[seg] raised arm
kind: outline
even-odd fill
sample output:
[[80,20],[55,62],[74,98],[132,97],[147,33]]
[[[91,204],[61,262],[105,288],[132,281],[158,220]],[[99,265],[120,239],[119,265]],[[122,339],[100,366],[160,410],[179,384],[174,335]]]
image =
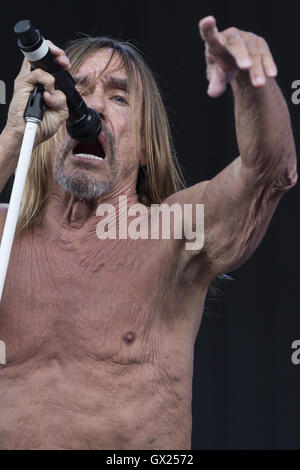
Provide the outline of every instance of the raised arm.
[[227,84],[231,83],[234,96],[236,129],[240,157],[236,158],[230,165],[210,181],[200,183],[180,193],[176,196],[180,203],[204,203],[205,223],[204,251],[212,277],[216,275],[234,270],[250,256],[261,241],[276,207],[282,195],[296,184],[297,178],[295,146],[287,106],[275,81],[277,70],[268,46],[264,39],[252,34],[231,27],[220,34],[213,17],[206,17],[199,23],[200,33],[205,42],[206,49],[207,75],[209,82],[208,94],[212,97],[219,97],[226,90]]

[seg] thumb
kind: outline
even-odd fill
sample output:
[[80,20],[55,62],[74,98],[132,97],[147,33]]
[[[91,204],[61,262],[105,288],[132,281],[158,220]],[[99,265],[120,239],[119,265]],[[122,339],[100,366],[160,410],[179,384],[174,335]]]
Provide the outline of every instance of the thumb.
[[52,94],[46,91],[44,91],[44,99],[47,106],[55,110],[59,110],[64,108],[67,109],[66,98],[65,94],[63,92],[59,90],[54,90],[56,91]]
[[29,74],[31,70],[31,65],[29,61],[25,58],[24,57],[22,64],[22,65],[18,74],[16,78],[22,78]]
[[208,90],[208,95],[213,98],[216,98],[220,96],[226,91],[227,85],[227,78],[226,73],[217,66],[214,66],[211,71],[211,75]]

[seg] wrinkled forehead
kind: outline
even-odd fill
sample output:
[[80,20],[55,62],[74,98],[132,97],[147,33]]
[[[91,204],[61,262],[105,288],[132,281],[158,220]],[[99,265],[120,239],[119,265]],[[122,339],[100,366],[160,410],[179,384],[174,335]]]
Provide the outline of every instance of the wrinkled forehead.
[[88,56],[80,66],[76,72],[76,74],[95,74],[100,75],[106,72],[113,72],[118,73],[120,77],[125,78],[127,75],[126,70],[124,66],[123,61],[119,54],[111,49],[103,48],[93,52]]
[[108,77],[113,77],[127,84],[128,91],[135,94],[140,94],[142,89],[140,77],[135,65],[132,61],[124,59],[119,52],[110,48],[103,48],[96,51],[92,52],[76,70],[74,70],[74,75],[77,80],[83,79],[92,82],[97,81],[100,77],[103,81]]

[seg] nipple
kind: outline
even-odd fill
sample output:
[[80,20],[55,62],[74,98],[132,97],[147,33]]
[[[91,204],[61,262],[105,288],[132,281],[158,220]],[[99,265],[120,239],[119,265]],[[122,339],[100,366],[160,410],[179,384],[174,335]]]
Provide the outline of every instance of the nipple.
[[135,340],[136,337],[134,332],[127,332],[123,337],[124,342],[127,344],[132,344]]

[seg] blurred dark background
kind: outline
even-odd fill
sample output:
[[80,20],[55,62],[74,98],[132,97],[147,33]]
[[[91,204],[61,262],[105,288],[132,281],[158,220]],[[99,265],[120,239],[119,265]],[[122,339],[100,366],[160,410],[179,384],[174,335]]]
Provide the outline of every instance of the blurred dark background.
[[[232,95],[230,91],[216,101],[206,95],[207,84],[205,76],[204,47],[199,37],[197,23],[200,18],[212,14],[216,17],[221,30],[231,26],[256,33],[266,38],[272,50],[279,69],[278,81],[290,108],[298,149],[300,142],[300,106],[292,105],[292,82],[300,78],[299,58],[297,52],[300,36],[296,3],[291,1],[280,2],[194,1],[112,1],[65,2],[53,0],[43,4],[30,1],[2,6],[0,35],[1,53],[1,66],[0,79],[5,82],[7,89],[7,104],[0,104],[0,130],[4,127],[14,79],[20,67],[22,58],[17,48],[12,29],[17,20],[28,18],[44,35],[62,48],[66,40],[74,38],[78,32],[99,35],[106,34],[118,38],[132,40],[143,51],[158,79],[169,114],[176,148],[188,185],[211,178],[238,155],[234,131]],[[299,449],[300,395],[300,366],[293,365],[291,360],[293,340],[300,340],[298,250],[299,230],[298,215],[299,185],[283,197],[262,244],[249,261],[241,268],[233,273],[234,281],[223,287],[226,296],[209,306],[211,312],[205,315],[196,342],[194,373],[193,418],[193,449]],[[12,181],[9,181],[1,197],[1,202],[8,202]]]

